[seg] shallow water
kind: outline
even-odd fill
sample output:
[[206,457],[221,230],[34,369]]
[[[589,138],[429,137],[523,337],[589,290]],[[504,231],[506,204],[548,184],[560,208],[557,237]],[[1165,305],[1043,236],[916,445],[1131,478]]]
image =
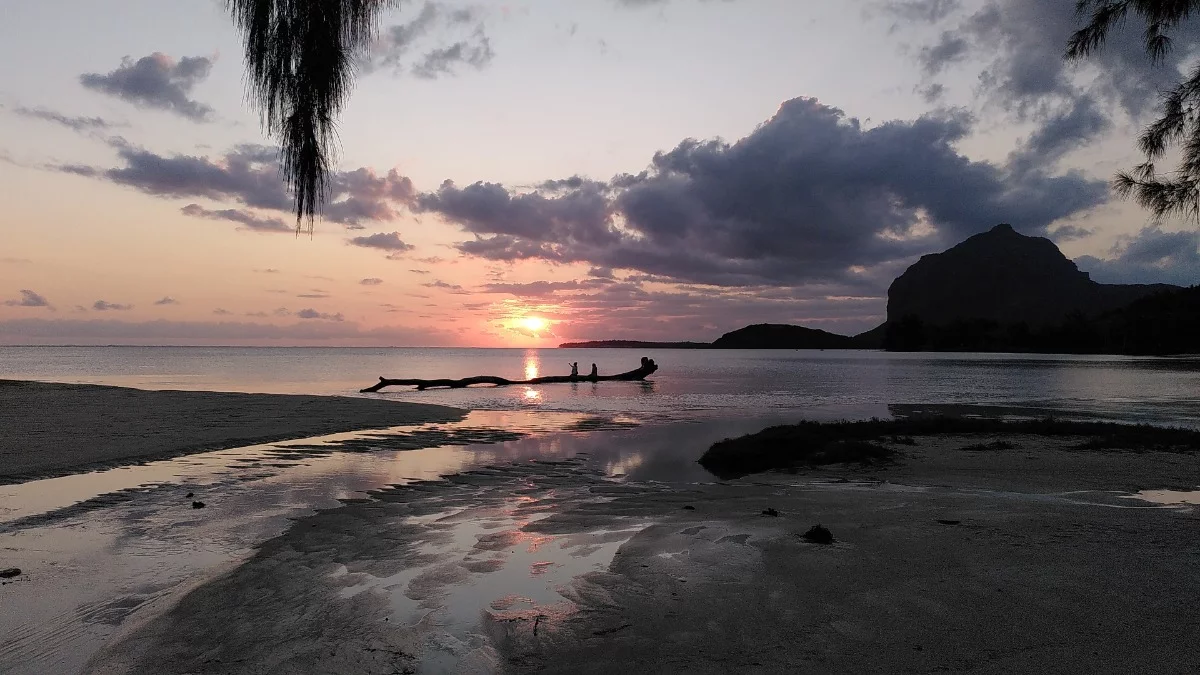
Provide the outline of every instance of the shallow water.
[[[578,469],[612,480],[682,484],[715,481],[695,460],[712,442],[796,418],[790,413],[637,425],[635,419],[568,413],[477,411],[459,423],[420,425],[206,453],[106,471],[0,487],[0,567],[20,567],[24,574],[0,589],[6,611],[0,613],[0,673],[77,672],[92,654],[134,619],[162,611],[189,585],[249,558],[260,543],[285,531],[295,519],[391,488],[494,466],[573,460]],[[383,577],[357,576],[346,593],[379,592],[391,597],[392,621],[424,625],[428,638],[421,656],[425,672],[449,672],[474,658],[488,659],[486,639],[477,630],[481,611],[496,620],[552,622],[561,608],[558,588],[580,574],[608,565],[617,547],[645,523],[560,536],[533,536],[518,531],[540,515],[521,495],[505,494],[498,505],[465,511],[448,507],[429,515],[448,536],[428,546],[430,556],[479,563],[487,573],[441,578],[436,566],[420,565]],[[1136,507],[1121,497],[1093,494],[1013,495],[1013,499],[1066,500],[1104,506]],[[845,491],[920,490],[901,485],[815,482],[804,489]],[[484,555],[472,550],[480,539],[507,532],[521,535]],[[862,417],[877,410],[850,408],[817,411],[827,418]],[[194,498],[206,502],[203,509],[190,508]],[[893,412],[919,413],[922,409],[893,408]]]
[[1200,427],[1200,358],[987,354],[903,354],[857,351],[622,350],[90,347],[0,347],[0,377],[119,385],[145,388],[357,395],[357,390],[375,383],[378,377],[461,377],[484,374],[518,378],[568,373],[568,362],[578,361],[585,370],[595,361],[603,374],[633,369],[642,355],[653,357],[661,368],[648,383],[616,382],[432,391],[384,390],[385,398],[443,404],[470,409],[505,410],[542,410],[633,415],[642,418],[685,419],[728,416],[760,411],[902,404],[958,404],[1024,406],[1100,415],[1130,421],[1151,421]]
[[[251,556],[258,544],[285,531],[293,519],[364,496],[369,491],[497,465],[583,457],[584,464],[600,474],[677,482],[714,480],[694,461],[712,442],[783,420],[770,416],[725,420],[704,420],[632,429],[629,419],[567,413],[477,411],[456,423],[401,427],[198,454],[116,469],[0,487],[0,567],[21,567],[23,574],[0,589],[6,611],[0,613],[0,673],[75,672],[137,612],[159,612],[183,587]],[[517,565],[494,577],[506,584],[531,572],[534,563],[545,563],[531,586],[512,582],[526,598],[543,603],[555,584],[579,571],[579,565],[603,564],[605,547],[576,559],[570,550],[556,549],[549,557],[517,553]],[[466,587],[453,592],[441,620],[463,624],[476,590]],[[486,522],[466,519],[458,525],[464,546]],[[505,431],[491,437],[502,442],[483,444],[491,430]],[[397,604],[397,616],[406,615],[406,605]],[[206,503],[203,509],[192,509],[194,499]],[[525,434],[516,440],[503,440],[513,433]],[[474,440],[471,445],[444,445]]]

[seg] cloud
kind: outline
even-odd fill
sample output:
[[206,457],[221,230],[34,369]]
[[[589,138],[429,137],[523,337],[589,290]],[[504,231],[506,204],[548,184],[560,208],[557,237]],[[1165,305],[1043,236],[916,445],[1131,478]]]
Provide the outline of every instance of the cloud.
[[78,132],[106,131],[121,126],[98,117],[69,116],[44,108],[29,108],[22,106],[18,106],[12,109],[15,114],[32,119],[37,119],[58,124]]
[[[1158,103],[1158,92],[1171,85],[1200,43],[1200,24],[1186,21],[1171,32],[1175,43],[1160,67],[1146,58],[1141,20],[1131,16],[1128,25],[1112,33],[1101,51],[1080,67],[1062,59],[1069,37],[1082,23],[1072,2],[1047,2],[1043,0],[987,0],[962,16],[956,27],[942,32],[935,43],[920,50],[917,58],[928,73],[937,73],[966,61],[980,64],[980,83],[985,94],[1021,116],[1039,119],[1081,95],[1091,95],[1107,106],[1111,104],[1138,118]],[[936,14],[942,19],[957,11],[959,3],[949,3]],[[915,16],[910,21],[925,20]]]
[[322,313],[310,308],[307,309],[302,309],[294,314],[299,318],[309,320],[321,320],[339,322],[345,321],[342,313],[332,314]]
[[159,306],[177,305],[181,304],[180,302],[170,296],[166,296],[159,300],[154,303],[154,305]]
[[20,289],[21,299],[7,300],[2,303],[7,306],[22,307],[41,308],[54,309],[45,297],[34,291],[27,289]]
[[938,43],[930,46],[923,47],[918,58],[924,72],[930,75],[936,75],[953,63],[963,60],[969,52],[970,45],[966,39],[960,36],[949,33],[944,33]]
[[280,273],[280,269],[270,268],[263,269],[258,269],[252,270],[257,273],[270,274],[276,274]]
[[[292,215],[293,204],[281,179],[277,148],[258,145],[239,145],[217,158],[184,155],[162,156],[117,140],[112,143],[124,165],[109,169],[68,164],[49,167],[58,171],[110,181],[161,198],[204,198],[219,201],[233,201],[250,208],[270,210]],[[367,222],[394,219],[397,214],[393,206],[408,204],[416,193],[412,181],[393,170],[382,176],[367,168],[334,173],[330,177],[329,202],[324,206],[323,218],[357,230]],[[276,222],[233,210],[208,212],[202,209],[194,215],[231,220],[261,231],[283,231]]]
[[441,289],[449,292],[452,294],[469,294],[470,292],[465,290],[461,285],[451,284],[442,280],[434,280],[436,281],[421,284],[423,287]]
[[480,71],[490,64],[495,54],[485,30],[482,10],[472,6],[455,7],[439,2],[425,2],[416,16],[406,22],[385,28],[371,51],[371,56],[362,65],[366,72],[389,68],[394,74],[411,74],[419,78],[429,79],[458,74],[464,65]]
[[365,278],[359,281],[360,285],[369,286],[376,286],[380,285],[384,283],[384,279],[374,278]]
[[449,46],[435,49],[426,54],[412,68],[412,74],[423,79],[436,79],[442,76],[457,74],[459,67],[465,65],[481,70],[491,62],[495,55],[488,37],[480,29],[468,39],[456,42]]
[[884,11],[898,19],[910,22],[918,22],[937,23],[950,16],[960,9],[962,4],[961,0],[911,0],[899,1],[889,0],[881,4]]
[[542,298],[554,296],[563,291],[576,291],[603,287],[613,282],[601,279],[590,279],[583,281],[565,281],[561,282],[539,281],[528,283],[497,283],[487,284],[483,288],[486,292],[497,293],[506,293],[522,298]]
[[233,315],[233,312],[230,311],[223,308],[215,308],[212,313],[219,316],[226,316]]
[[401,252],[413,250],[415,247],[403,241],[400,237],[400,232],[393,232],[389,233],[379,233],[367,236],[359,236],[348,240],[348,244],[359,247],[368,248],[373,248],[393,252]]
[[184,215],[212,220],[221,220],[239,223],[244,226],[236,229],[248,230],[258,232],[296,234],[296,229],[279,218],[265,218],[259,217],[248,211],[236,209],[227,209],[211,210],[203,208],[198,204],[193,203],[180,209]]
[[[656,5],[663,5],[668,4],[672,0],[615,0],[615,2],[618,6],[629,7],[644,7]],[[736,0],[722,0],[725,2],[733,2]],[[708,0],[700,0],[703,1],[710,1]]]
[[98,300],[92,305],[92,309],[99,311],[127,311],[133,309],[133,305],[129,304],[112,303],[102,300]]
[[297,294],[296,298],[311,299],[326,299],[332,296],[322,291],[317,290],[310,293],[301,294]]
[[107,74],[88,73],[80,76],[80,83],[86,88],[113,96],[140,107],[160,109],[169,111],[196,122],[208,121],[213,116],[213,109],[189,97],[192,89],[209,75],[213,61],[205,57],[185,57],[177,61],[165,54],[157,52],[134,61],[129,57],[124,58],[120,66]]
[[895,120],[871,128],[812,98],[786,101],[775,116],[739,142],[685,140],[671,150],[654,154],[649,172],[619,176],[605,184],[586,180],[573,189],[518,194],[498,184],[478,183],[461,188],[449,183],[417,198],[414,210],[438,214],[475,237],[458,245],[468,255],[501,261],[532,259],[635,271],[673,281],[735,287],[764,285],[791,286],[821,282],[884,287],[914,256],[944,247],[1003,221],[1027,232],[1044,233],[1054,221],[1086,212],[1108,200],[1107,184],[1070,172],[1054,176],[1043,169],[1014,167],[970,160],[954,146],[971,132],[972,119],[961,112],[936,112],[911,121]]
[[47,343],[102,344],[214,344],[219,345],[242,344],[269,344],[273,345],[315,343],[356,344],[390,346],[445,346],[462,344],[462,337],[451,332],[429,327],[386,326],[367,328],[351,322],[323,321],[304,321],[283,325],[229,321],[193,322],[163,320],[139,322],[112,320],[80,320],[15,319],[0,321],[0,342],[11,344]]
[[1111,128],[1112,124],[1108,116],[1101,110],[1093,97],[1084,95],[1070,102],[1064,110],[1048,115],[1040,126],[1021,145],[1010,157],[1010,163],[1015,172],[1024,172],[1056,161],[1072,150],[1083,145]]
[[1111,250],[1107,259],[1085,256],[1075,259],[1081,270],[1089,272],[1094,280],[1104,283],[1168,283],[1185,286],[1200,284],[1200,230],[1186,231],[1165,231],[1158,225],[1152,225],[1144,228],[1135,235],[1121,237]]

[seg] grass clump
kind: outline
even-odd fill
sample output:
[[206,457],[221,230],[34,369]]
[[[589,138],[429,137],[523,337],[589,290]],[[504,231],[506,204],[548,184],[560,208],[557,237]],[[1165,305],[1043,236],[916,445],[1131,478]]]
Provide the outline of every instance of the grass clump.
[[[720,478],[734,478],[776,469],[789,470],[841,463],[874,464],[893,460],[897,450],[882,443],[907,444],[893,439],[925,436],[1018,434],[1054,437],[1082,437],[1088,439],[1079,449],[1184,452],[1200,452],[1200,431],[1118,423],[1065,421],[1051,418],[1017,421],[954,417],[926,418],[848,422],[803,422],[793,425],[771,427],[750,435],[721,441],[710,447],[699,460],[702,466]],[[993,450],[1002,449],[993,442],[963,449]]]

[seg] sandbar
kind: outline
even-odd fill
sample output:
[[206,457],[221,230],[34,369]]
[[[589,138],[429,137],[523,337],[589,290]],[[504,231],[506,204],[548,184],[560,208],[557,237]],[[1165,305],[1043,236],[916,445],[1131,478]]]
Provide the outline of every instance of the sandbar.
[[230,393],[194,391],[152,391],[121,387],[0,380],[0,484],[153,460],[192,453],[336,433],[423,423],[459,421],[467,412],[449,407],[350,397]]

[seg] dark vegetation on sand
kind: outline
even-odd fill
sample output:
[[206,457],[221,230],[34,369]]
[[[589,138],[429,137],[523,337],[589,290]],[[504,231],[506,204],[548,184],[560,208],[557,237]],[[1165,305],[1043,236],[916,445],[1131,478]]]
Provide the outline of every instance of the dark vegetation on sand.
[[[1019,434],[1053,437],[1080,437],[1088,439],[1076,448],[1080,450],[1108,450],[1186,452],[1200,452],[1200,431],[1142,425],[1055,420],[1051,418],[1021,421],[945,417],[933,418],[847,422],[803,422],[793,425],[771,427],[756,433],[715,443],[700,459],[700,465],[723,480],[771,470],[807,468],[833,464],[852,463],[869,465],[893,461],[897,453],[894,445],[910,445],[914,436]],[[963,450],[1002,449],[998,446],[980,443]]]

